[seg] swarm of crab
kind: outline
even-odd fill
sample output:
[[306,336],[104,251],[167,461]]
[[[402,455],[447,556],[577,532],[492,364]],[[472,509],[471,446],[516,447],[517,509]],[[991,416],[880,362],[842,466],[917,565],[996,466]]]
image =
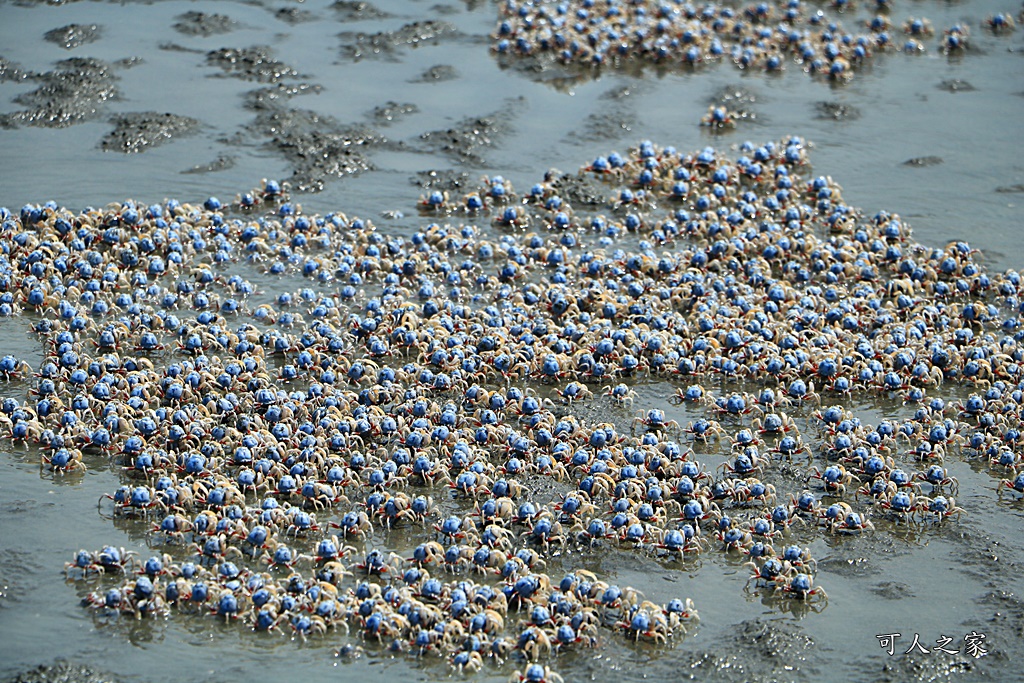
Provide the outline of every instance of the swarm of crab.
[[[659,602],[587,571],[588,557],[631,552],[671,570],[697,555],[737,554],[751,570],[745,588],[781,605],[827,605],[807,535],[877,533],[876,523],[927,530],[962,517],[949,459],[977,458],[990,467],[1001,498],[1024,495],[1019,412],[1022,400],[1020,275],[985,272],[964,242],[931,249],[915,243],[899,215],[866,216],[844,203],[836,181],[809,173],[806,142],[796,137],[758,146],[745,143],[734,160],[710,148],[687,154],[645,141],[625,154],[602,155],[578,171],[612,187],[604,213],[573,210],[552,173],[521,197],[504,177],[487,178],[464,198],[433,197],[428,206],[464,206],[477,224],[431,223],[410,237],[384,235],[369,222],[340,213],[306,217],[275,181],[230,203],[121,203],[74,213],[51,203],[0,213],[2,315],[26,315],[46,354],[37,369],[10,355],[0,360],[8,388],[0,409],[0,430],[15,446],[38,446],[44,471],[71,478],[100,459],[118,467],[123,485],[100,501],[100,511],[145,532],[153,557],[112,546],[74,553],[65,572],[82,587],[84,604],[102,615],[204,615],[298,638],[339,638],[342,657],[373,648],[440,657],[462,672],[512,658],[523,663],[522,679],[549,680],[559,653],[620,638],[663,645],[696,626],[697,610],[684,596]],[[849,407],[855,391],[904,401],[909,417],[865,425]],[[681,424],[636,392],[637,377],[659,381],[694,419]],[[260,292],[241,273],[259,272],[282,283],[273,296]],[[943,401],[947,385],[967,386],[965,401]],[[393,529],[418,540],[411,548],[391,544]]]

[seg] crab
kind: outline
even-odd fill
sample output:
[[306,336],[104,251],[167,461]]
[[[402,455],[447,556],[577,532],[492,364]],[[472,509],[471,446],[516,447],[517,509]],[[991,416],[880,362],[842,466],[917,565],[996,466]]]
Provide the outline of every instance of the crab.
[[737,119],[742,117],[738,112],[728,110],[727,108],[716,104],[709,106],[708,112],[701,118],[701,125],[711,127],[714,131],[735,128]]
[[755,588],[774,587],[786,584],[795,573],[792,567],[788,566],[776,557],[767,557],[759,564],[755,561],[750,561],[743,565],[753,570],[745,585],[745,589],[749,589],[752,582]]
[[720,415],[728,415],[737,416],[747,414],[754,409],[748,405],[747,399],[743,394],[735,393],[727,397],[722,396],[715,399],[713,405],[713,409]]
[[717,531],[718,540],[723,543],[722,550],[727,552],[732,550],[745,551],[753,542],[750,532],[737,526],[730,525],[727,529]]
[[772,454],[777,454],[791,463],[794,456],[803,453],[807,455],[809,459],[812,457],[811,451],[803,442],[802,437],[798,434],[794,436],[787,434],[781,438],[775,446],[767,451]]
[[692,435],[693,439],[705,442],[708,442],[712,437],[717,440],[721,435],[725,434],[725,430],[721,426],[716,420],[709,420],[702,417],[690,423],[682,432]]
[[858,488],[855,494],[855,500],[862,496],[868,497],[877,502],[888,500],[897,493],[898,489],[896,484],[888,480],[884,474],[880,474],[872,480]]
[[833,503],[824,509],[817,507],[818,522],[831,532],[835,531],[836,527],[843,523],[847,515],[853,513],[853,508],[848,504],[842,501]]
[[814,466],[814,473],[807,477],[806,482],[813,478],[821,480],[826,493],[837,495],[844,495],[846,491],[847,485],[851,484],[854,480],[854,476],[846,470],[844,466],[840,464],[829,465],[823,473]]
[[481,503],[477,501],[474,512],[470,515],[480,518],[483,523],[489,525],[495,524],[501,526],[511,523],[515,516],[516,512],[516,506],[512,499],[508,497],[501,497],[499,498],[489,498]]
[[787,547],[783,550],[782,559],[788,565],[806,573],[814,573],[817,569],[817,561],[811,556],[809,548],[806,547],[802,548],[798,545],[792,545]]
[[775,536],[779,535],[783,532],[775,528],[775,523],[770,515],[769,517],[758,517],[751,520],[749,524],[749,533],[754,537],[765,542],[769,541]]
[[802,600],[814,600],[819,601],[823,600],[827,602],[828,598],[823,588],[814,585],[813,575],[803,573],[797,573],[789,581],[777,583],[775,587],[776,594],[780,594],[786,597],[790,597]]
[[509,683],[564,683],[562,676],[554,672],[547,666],[542,666],[538,664],[530,664],[522,673],[518,669],[512,673],[509,678]]
[[[576,382],[570,382],[562,389],[556,391],[561,398],[563,403],[571,405],[576,401],[581,401],[593,398],[593,393],[583,384]],[[623,398],[616,399],[623,403],[626,400],[627,393]]]
[[1001,479],[997,492],[998,497],[1002,497],[1004,489],[1008,489],[1024,494],[1024,469],[1016,473],[1012,481],[1009,479]]
[[934,516],[936,520],[940,522],[944,519],[951,516],[956,515],[958,522],[964,509],[956,505],[955,499],[951,496],[947,498],[940,495],[931,498],[922,496],[918,498],[921,508],[921,512],[923,517]]
[[850,510],[839,523],[834,525],[829,529],[834,533],[840,533],[851,534],[858,533],[867,529],[874,530],[874,526],[871,521],[861,517],[859,513]]
[[585,527],[582,521],[573,526],[571,531],[576,537],[578,542],[587,544],[591,549],[599,539],[608,539],[616,537],[614,532],[609,529],[602,519],[595,518],[590,520]]
[[911,519],[914,515],[924,509],[925,501],[924,497],[918,498],[915,493],[906,491],[898,491],[889,498],[882,500],[880,504],[882,507],[895,513],[902,519],[907,520]]
[[450,665],[460,674],[467,673],[475,673],[479,671],[483,668],[483,660],[482,656],[479,652],[463,650],[454,654],[449,661]]
[[373,526],[366,512],[360,511],[351,511],[342,516],[341,523],[331,522],[329,526],[341,530],[341,536],[343,540],[352,535],[364,540],[368,534],[373,534]]
[[674,420],[666,420],[666,416],[663,410],[659,409],[650,409],[645,412],[641,411],[633,420],[631,425],[643,424],[649,431],[660,431],[670,427],[678,430],[679,426],[678,422]]
[[684,388],[678,387],[674,394],[674,398],[680,402],[694,402],[692,403],[706,402],[707,398],[704,387],[698,384],[694,384]]
[[797,428],[792,419],[784,412],[780,413],[768,413],[764,415],[763,419],[758,417],[753,418],[752,425],[759,433],[776,435],[786,433]]
[[418,566],[422,566],[428,564],[439,564],[444,561],[445,549],[436,541],[428,541],[419,545],[414,548],[412,556],[405,559],[406,562],[413,563]]
[[708,542],[699,535],[699,526],[685,524],[676,529],[670,529],[663,531],[659,542],[653,545],[657,549],[666,551],[670,555],[683,559],[687,553],[698,553],[708,546]]
[[809,491],[804,490],[798,497],[791,495],[791,504],[790,506],[795,513],[820,517],[822,513],[819,500]]
[[762,475],[762,460],[756,446],[749,446],[744,449],[742,453],[737,454],[732,462],[726,461],[722,463],[719,467],[727,476],[737,476],[745,479],[751,475]]
[[553,508],[559,515],[560,521],[572,521],[584,516],[591,516],[596,510],[587,495],[581,492],[577,491],[571,493],[565,494],[560,502],[555,504]]
[[637,642],[642,638],[646,641],[658,643],[665,643],[672,634],[664,609],[660,606],[645,600],[640,605],[632,607],[628,610],[625,619],[616,622],[616,626],[625,631],[626,635]]
[[933,486],[933,492],[948,486],[951,493],[955,496],[958,492],[959,486],[957,479],[949,475],[947,470],[938,465],[930,465],[926,472],[917,472],[913,477],[914,480],[922,480],[927,482]]
[[552,544],[564,546],[567,540],[565,535],[562,530],[562,525],[557,521],[553,521],[547,517],[540,517],[534,521],[532,528],[522,534],[521,536],[541,544],[544,548],[545,552],[549,551]]
[[725,435],[729,441],[733,450],[743,449],[749,446],[757,446],[762,444],[761,440],[749,430],[745,429],[741,429],[733,435]]
[[992,467],[1001,467],[1006,470],[1013,471],[1021,464],[1022,458],[1014,451],[1007,448],[997,450],[993,449],[993,452],[989,459],[989,465]]
[[762,504],[766,506],[774,505],[777,499],[777,494],[774,485],[768,483],[764,483],[757,479],[752,478],[746,480],[746,498],[744,502],[754,502]]
[[358,569],[365,575],[374,575],[379,576],[387,573],[393,570],[399,570],[403,561],[401,557],[392,552],[388,557],[382,551],[374,549],[369,552],[361,562],[355,564],[354,567]]

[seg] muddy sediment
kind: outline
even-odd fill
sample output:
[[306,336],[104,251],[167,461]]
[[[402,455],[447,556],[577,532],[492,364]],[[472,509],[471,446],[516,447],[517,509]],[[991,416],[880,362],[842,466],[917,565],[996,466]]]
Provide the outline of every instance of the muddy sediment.
[[170,113],[148,112],[133,112],[115,116],[110,120],[116,127],[101,140],[100,147],[106,151],[115,151],[125,153],[140,153],[147,149],[161,145],[173,139],[193,135],[199,130],[200,122],[193,118]]
[[98,25],[94,24],[87,25],[77,24],[70,24],[65,26],[48,31],[43,37],[48,41],[54,43],[66,49],[74,49],[83,45],[97,41],[101,36],[102,31]]
[[466,118],[449,129],[431,131],[421,134],[419,140],[420,146],[430,152],[444,154],[457,163],[478,166],[486,165],[486,151],[494,147],[500,138],[510,130],[511,121],[525,103],[521,100],[514,100],[507,103],[505,107],[489,115]]
[[120,94],[112,65],[94,58],[74,57],[58,62],[53,70],[28,77],[38,81],[39,85],[34,91],[16,96],[14,102],[27,108],[8,115],[12,123],[51,128],[60,128],[96,118],[101,114],[107,101],[119,98]]
[[172,26],[175,30],[187,36],[204,37],[227,33],[234,29],[235,23],[229,16],[222,14],[197,11],[190,11],[178,16],[178,21]]
[[277,110],[281,109],[286,102],[299,95],[312,94],[318,94],[323,90],[321,85],[302,82],[298,83],[282,82],[249,91],[244,96],[244,107],[252,111]]
[[337,0],[329,6],[335,12],[338,19],[343,22],[372,20],[388,18],[392,15],[382,10],[381,10],[371,3],[360,0]]
[[925,156],[911,158],[903,162],[903,166],[918,167],[927,167],[939,165],[944,161],[942,157],[933,155]]
[[435,190],[451,192],[467,192],[472,185],[470,175],[466,172],[451,170],[431,170],[418,173],[416,177],[411,180],[413,184],[425,190]]
[[458,78],[458,72],[453,66],[447,65],[435,65],[423,71],[415,81],[420,82],[437,83],[452,80]]
[[278,20],[291,25],[315,21],[317,18],[315,14],[309,11],[295,7],[282,7],[274,12],[274,17]]
[[553,177],[552,185],[558,191],[559,195],[574,207],[598,207],[608,203],[608,188],[594,179],[591,175],[572,173],[549,172]]
[[816,104],[815,108],[816,114],[816,118],[825,120],[846,121],[852,121],[858,119],[861,114],[859,109],[853,105],[832,101],[821,101]]
[[85,665],[59,661],[51,665],[41,665],[33,669],[20,673],[9,679],[7,683],[119,683],[119,679],[109,672],[102,672]]
[[813,680],[813,671],[805,671],[807,659],[815,652],[815,640],[793,621],[774,619],[755,619],[740,623],[713,649],[701,649],[694,655],[688,653],[684,656],[690,660],[688,666],[675,666],[677,679],[727,683],[737,682],[760,683]]
[[394,56],[397,50],[454,38],[460,34],[455,26],[448,22],[433,20],[427,20],[408,23],[396,30],[373,33],[345,33],[341,35],[343,56],[353,59],[358,59],[374,56]]
[[296,70],[273,57],[270,47],[260,46],[246,48],[223,48],[207,53],[207,64],[219,67],[225,75],[249,81],[254,81],[262,83],[277,83],[283,79],[301,76]]
[[956,78],[954,79],[947,79],[940,82],[937,87],[941,90],[952,93],[967,92],[971,92],[976,90],[975,86],[963,79]]
[[197,164],[181,172],[185,174],[203,174],[217,172],[227,170],[233,168],[237,162],[237,157],[228,155],[222,155],[211,161],[204,164]]
[[407,102],[403,103],[393,101],[389,101],[381,105],[374,108],[370,115],[373,120],[379,125],[386,125],[411,115],[419,112],[419,108],[416,104]]
[[298,192],[317,192],[322,190],[327,179],[344,177],[360,173],[374,168],[368,154],[369,150],[386,142],[385,138],[369,127],[356,125],[348,126],[312,111],[280,108],[260,112],[250,130],[259,137],[268,140],[267,146],[284,156],[293,168],[292,185]]
[[24,70],[17,64],[3,57],[0,57],[0,82],[16,82],[23,81],[33,76],[32,72]]

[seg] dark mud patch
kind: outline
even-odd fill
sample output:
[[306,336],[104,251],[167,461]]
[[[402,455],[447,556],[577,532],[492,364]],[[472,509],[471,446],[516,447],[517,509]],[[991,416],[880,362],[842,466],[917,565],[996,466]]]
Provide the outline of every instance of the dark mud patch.
[[20,66],[3,57],[0,57],[0,82],[21,82],[33,76],[32,72],[23,70]]
[[177,22],[172,26],[175,30],[184,35],[198,37],[205,37],[231,32],[236,24],[229,16],[221,14],[196,11],[189,11],[177,17]]
[[162,145],[174,138],[192,135],[198,131],[201,122],[192,118],[170,113],[148,112],[133,112],[115,116],[110,120],[116,127],[101,140],[100,146],[103,150],[127,153],[140,153],[150,148]]
[[866,557],[852,557],[834,556],[825,559],[819,560],[817,564],[819,571],[825,571],[846,578],[874,576],[880,574],[882,570],[873,562]]
[[436,65],[427,69],[418,76],[413,82],[436,83],[452,80],[458,78],[458,73],[454,67],[449,65]]
[[880,683],[938,683],[944,681],[960,680],[962,676],[970,675],[976,671],[977,667],[974,660],[970,660],[962,655],[950,655],[940,652],[937,657],[934,653],[909,655],[900,653],[886,661],[877,675],[871,676],[870,680]]
[[314,21],[318,18],[313,12],[294,7],[282,7],[273,12],[276,19],[285,23],[292,25]]
[[195,48],[191,48],[172,42],[161,42],[158,46],[159,50],[170,52],[175,52],[197,54],[203,54],[205,51]]
[[815,115],[818,120],[852,121],[859,119],[861,115],[860,111],[856,106],[839,102],[827,101],[822,101],[815,104]]
[[755,91],[740,85],[729,85],[721,88],[709,98],[709,104],[721,106],[748,116],[753,116],[753,111],[756,104],[761,98]]
[[903,166],[916,167],[927,167],[940,165],[945,162],[940,156],[923,156],[909,159],[903,162]]
[[66,49],[73,49],[85,44],[94,42],[100,38],[102,33],[100,27],[95,24],[88,25],[74,24],[69,25],[51,30],[43,35],[46,40]]
[[940,82],[937,87],[941,90],[952,93],[976,91],[976,88],[970,83],[961,79],[947,79]]
[[870,590],[877,595],[888,600],[898,600],[900,599],[914,597],[913,593],[908,585],[892,581],[885,581],[874,586]]
[[227,170],[234,167],[237,162],[237,158],[229,155],[222,155],[207,163],[195,165],[181,172],[184,174],[203,174],[217,172]]
[[605,111],[590,113],[577,128],[567,136],[570,142],[579,143],[593,143],[616,139],[626,134],[632,134],[639,126],[635,117],[635,113],[630,106],[621,105],[609,107]]
[[299,77],[300,73],[272,56],[272,50],[265,46],[254,46],[247,48],[223,48],[207,53],[207,64],[218,67],[223,71],[224,75],[250,81],[265,83],[275,83],[283,79]]
[[600,99],[608,103],[599,110],[590,114],[566,137],[570,142],[583,143],[605,142],[610,139],[615,139],[626,133],[631,133],[637,126],[633,97],[637,91],[636,84],[611,88],[600,95]]
[[39,588],[44,581],[48,582],[50,578],[45,578],[48,571],[43,565],[33,559],[33,555],[29,551],[9,549],[0,550],[0,607],[11,606],[20,602],[22,595],[32,590]]
[[507,103],[505,107],[490,115],[466,118],[451,128],[427,132],[420,135],[419,143],[426,151],[444,154],[459,163],[480,166],[486,165],[484,154],[486,150],[494,147],[499,138],[510,130],[512,117],[520,110],[524,103],[521,98]]
[[345,22],[370,20],[390,18],[392,15],[378,8],[371,3],[358,0],[336,0],[330,7],[336,14],[339,20]]
[[[671,662],[673,679],[731,682],[736,681],[762,682],[805,679],[809,673],[804,670],[807,657],[815,648],[815,641],[792,621],[755,619],[740,623],[720,642],[720,646],[714,650],[701,650],[694,655],[681,653]],[[685,658],[692,658],[688,664]]]
[[62,128],[95,118],[100,114],[106,101],[119,98],[120,94],[116,84],[118,77],[113,73],[112,66],[97,59],[76,57],[58,62],[54,70],[28,77],[41,82],[37,90],[19,95],[14,101],[27,109],[10,114],[9,119],[12,123],[51,128]]
[[1020,558],[1014,559],[1014,549],[991,537],[982,537],[968,532],[963,535],[958,552],[960,571],[976,578],[991,590],[1001,590],[1007,587],[1006,576],[1016,577],[1020,575]]
[[625,85],[618,87],[612,88],[604,92],[600,95],[600,99],[607,101],[620,101],[625,100],[633,96],[636,91],[636,85]]
[[[601,71],[575,65],[566,65],[556,61],[550,54],[539,54],[526,56],[506,53],[496,55],[497,66],[503,71],[511,71],[529,80],[543,84],[563,93],[572,93],[573,89],[587,82],[597,80]],[[624,67],[617,64],[611,67],[615,73],[641,79],[645,77],[644,65],[629,65]],[[663,71],[657,72],[663,76]]]
[[20,499],[5,503],[0,510],[6,515],[27,514],[39,510],[42,506],[40,502],[34,499]]
[[59,661],[52,665],[42,665],[8,679],[9,683],[117,683],[119,679],[106,672],[101,672],[84,665]]
[[552,183],[553,189],[573,207],[600,207],[606,204],[608,197],[608,190],[606,186],[597,180],[591,175],[578,173],[574,174],[557,174]]
[[425,190],[435,190],[453,192],[468,192],[471,187],[470,175],[464,172],[449,170],[431,170],[418,173],[412,180],[413,184]]
[[989,622],[1000,626],[999,633],[1011,639],[1014,643],[1019,644],[1024,637],[1024,602],[1016,595],[1009,591],[1000,589],[989,592],[981,598],[980,603],[993,607],[995,611]]
[[355,60],[373,56],[394,56],[399,49],[427,44],[433,44],[456,37],[459,33],[455,26],[447,22],[431,20],[408,23],[394,31],[385,31],[374,33],[344,33],[339,36],[342,41],[342,55]]
[[259,137],[270,139],[267,145],[285,157],[294,169],[290,184],[297,192],[317,192],[322,190],[326,181],[331,178],[342,178],[373,169],[367,153],[372,148],[387,141],[372,129],[361,126],[345,126],[330,118],[308,110],[281,109],[260,112],[253,126],[253,132]]
[[323,90],[321,85],[307,83],[277,83],[271,86],[256,89],[246,93],[243,107],[253,111],[278,110],[282,108],[283,104],[289,101],[295,96],[309,94],[318,94]]
[[401,119],[409,115],[420,112],[418,106],[412,103],[400,103],[393,101],[389,101],[375,108],[374,108],[370,115],[373,120],[379,125],[385,125]]

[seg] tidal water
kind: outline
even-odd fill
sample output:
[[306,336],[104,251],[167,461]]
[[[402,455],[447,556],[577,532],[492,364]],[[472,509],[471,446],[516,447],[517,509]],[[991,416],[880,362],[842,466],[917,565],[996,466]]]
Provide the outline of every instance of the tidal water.
[[[213,195],[226,202],[270,177],[293,183],[292,199],[308,214],[338,211],[372,220],[382,232],[410,234],[431,220],[415,208],[433,172],[475,187],[482,176],[502,174],[522,193],[552,167],[569,173],[614,150],[624,152],[644,139],[683,150],[724,149],[797,135],[809,141],[814,175],[829,175],[843,187],[843,200],[869,214],[882,210],[900,214],[927,246],[967,239],[990,270],[1024,269],[1024,159],[1024,28],[995,36],[981,25],[994,12],[1018,13],[1019,2],[896,0],[888,14],[897,26],[908,16],[928,17],[938,32],[959,21],[971,27],[969,50],[946,56],[932,37],[923,55],[879,54],[846,85],[811,78],[793,63],[778,75],[741,71],[727,61],[695,69],[530,70],[491,51],[498,4],[383,0],[377,3],[180,1],[155,2],[0,2],[0,207],[51,201],[75,210],[130,198],[147,205],[170,197],[197,203]],[[748,569],[716,553],[674,569],[621,552],[587,560],[621,584],[632,584],[658,603],[679,595],[696,600],[702,620],[698,630],[663,647],[634,645],[610,636],[599,650],[559,658],[555,667],[567,680],[709,680],[930,681],[1011,680],[1024,656],[1024,556],[1019,541],[1024,505],[996,501],[997,477],[955,456],[946,465],[959,480],[964,521],[922,535],[887,526],[869,537],[822,539],[819,533],[796,531],[819,561],[818,580],[830,597],[825,610],[786,609],[743,593]],[[436,680],[450,676],[446,664],[373,653],[348,663],[334,658],[339,639],[295,640],[178,616],[160,622],[99,619],[78,604],[85,590],[63,580],[62,569],[75,550],[111,544],[149,554],[143,523],[112,521],[96,504],[119,484],[117,466],[91,462],[87,473],[58,478],[41,471],[35,449],[5,446],[0,456],[0,680],[61,657],[132,681],[326,679]],[[90,84],[103,92],[38,91],[63,59],[88,57],[103,63],[107,76]],[[915,632],[931,647],[944,634],[959,642],[971,631],[987,634],[988,657],[904,656]],[[27,316],[0,320],[0,349],[37,365],[43,354]],[[329,147],[348,167],[296,157],[292,143],[310,130],[328,131],[350,145]],[[698,124],[711,103],[737,96],[748,115],[733,129],[715,134]],[[699,414],[685,406],[669,406],[670,383],[639,381],[637,408],[658,405],[683,424]],[[857,395],[847,403],[866,422],[906,416],[910,409],[895,401]],[[445,27],[376,51],[366,36],[427,20]],[[146,113],[151,126],[130,153],[118,150],[118,116]],[[66,109],[69,125],[51,126],[33,102],[48,96],[77,101]],[[215,51],[256,48],[267,68],[231,68]],[[71,25],[96,28],[70,49],[53,31]],[[445,133],[474,131],[471,148],[447,148]],[[849,31],[874,13],[861,6],[842,16]],[[893,657],[880,648],[877,634],[902,633]],[[0,396],[24,397],[30,382],[0,384]],[[478,680],[506,680],[513,667],[485,668]],[[163,113],[171,113],[179,128],[158,128]],[[623,408],[611,418],[627,426],[633,412]],[[191,24],[189,11],[222,17]]]

